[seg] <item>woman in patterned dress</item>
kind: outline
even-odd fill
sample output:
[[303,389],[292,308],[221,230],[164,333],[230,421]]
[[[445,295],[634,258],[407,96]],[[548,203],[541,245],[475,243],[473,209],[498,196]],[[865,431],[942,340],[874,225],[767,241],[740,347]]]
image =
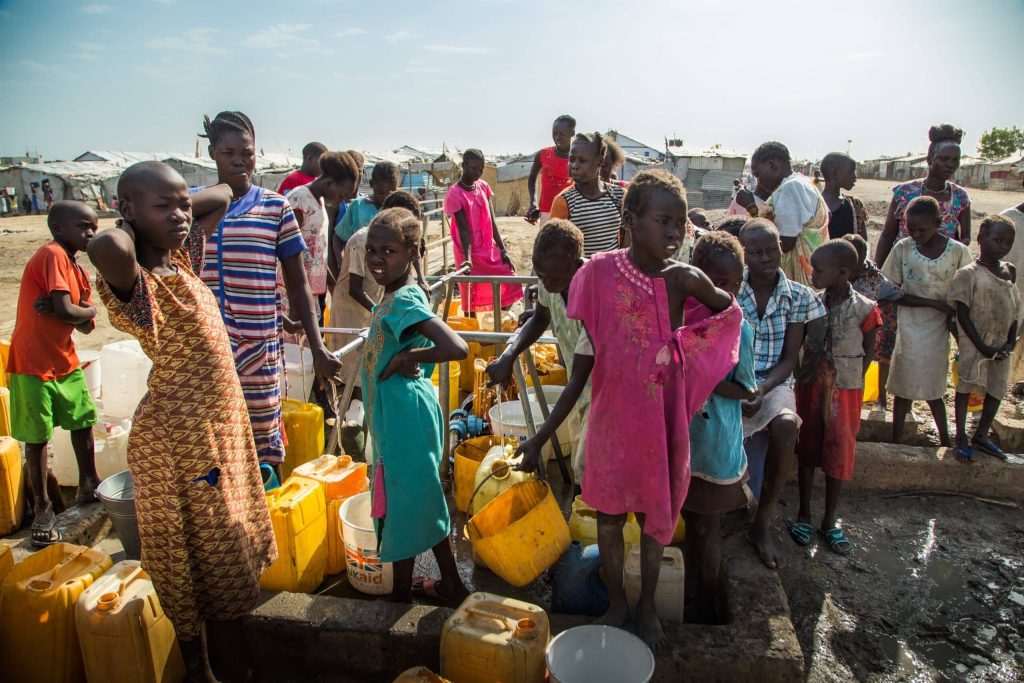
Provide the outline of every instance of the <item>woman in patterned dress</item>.
[[98,289],[115,327],[136,337],[153,363],[148,380],[148,392],[136,412],[127,456],[135,485],[135,500],[144,566],[152,578],[163,609],[175,627],[191,681],[215,680],[204,660],[201,632],[209,624],[236,642],[220,653],[232,680],[244,680],[246,666],[238,657],[245,651],[237,618],[253,608],[258,598],[260,576],[277,555],[252,432],[231,348],[214,296],[198,277],[203,261],[205,231],[215,231],[230,201],[230,188],[222,184],[191,196],[182,177],[161,162],[144,162],[128,168],[117,183],[123,219],[118,228],[102,232],[89,246],[89,256],[100,274]]

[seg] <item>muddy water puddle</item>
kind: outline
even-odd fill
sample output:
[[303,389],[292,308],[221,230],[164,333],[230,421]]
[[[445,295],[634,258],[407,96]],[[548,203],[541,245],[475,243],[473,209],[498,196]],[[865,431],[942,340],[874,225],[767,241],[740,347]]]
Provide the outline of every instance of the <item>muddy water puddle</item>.
[[[895,498],[850,494],[841,502],[842,524],[856,547],[849,557],[834,555],[820,539],[804,550],[786,538],[780,539],[787,558],[782,577],[808,666],[808,680],[1018,680],[1024,677],[1024,575],[1024,533],[1020,509],[1008,509],[956,497],[913,497]],[[795,490],[787,490],[782,515],[791,514],[797,503]],[[814,500],[820,513],[821,498]]]

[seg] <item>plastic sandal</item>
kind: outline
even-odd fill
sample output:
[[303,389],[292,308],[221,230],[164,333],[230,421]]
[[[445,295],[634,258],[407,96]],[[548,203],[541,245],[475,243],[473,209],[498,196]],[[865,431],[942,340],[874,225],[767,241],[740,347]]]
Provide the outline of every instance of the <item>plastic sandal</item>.
[[810,524],[802,522],[792,522],[788,528],[789,534],[796,544],[803,546],[807,546],[811,541],[813,534],[813,529]]
[[954,450],[956,459],[960,462],[970,464],[973,460],[973,448],[969,447],[964,448],[964,447],[957,446]]
[[985,453],[1004,461],[1007,461],[1007,454],[998,446],[989,440],[980,440],[976,438],[972,438],[972,445]]
[[45,522],[39,523],[33,523],[31,526],[31,543],[37,549],[42,549],[54,544],[62,541],[62,534],[60,530],[56,528],[57,519],[51,508],[50,513]]
[[827,531],[819,531],[822,535],[832,551],[840,555],[847,555],[853,550],[853,544],[845,535],[842,529],[835,527]]

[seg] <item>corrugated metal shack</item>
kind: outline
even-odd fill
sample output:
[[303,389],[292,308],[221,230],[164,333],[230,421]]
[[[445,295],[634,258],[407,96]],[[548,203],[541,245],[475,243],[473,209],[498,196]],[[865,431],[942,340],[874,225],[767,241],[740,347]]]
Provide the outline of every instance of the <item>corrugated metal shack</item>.
[[689,206],[710,209],[725,209],[731,204],[734,181],[741,179],[746,161],[746,155],[723,149],[714,149],[697,152],[691,151],[681,147],[669,146],[666,160],[661,166],[683,181],[687,191]]

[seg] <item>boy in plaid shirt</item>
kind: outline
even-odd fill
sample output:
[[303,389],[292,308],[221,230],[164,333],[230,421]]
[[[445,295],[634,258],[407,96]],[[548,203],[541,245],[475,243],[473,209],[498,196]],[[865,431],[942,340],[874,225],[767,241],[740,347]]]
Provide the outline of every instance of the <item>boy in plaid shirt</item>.
[[779,568],[780,562],[768,532],[773,513],[788,475],[792,470],[796,443],[801,421],[797,414],[792,375],[797,363],[807,322],[825,315],[826,310],[811,288],[787,279],[780,267],[782,251],[778,230],[770,220],[758,218],[747,222],[739,232],[747,268],[737,299],[746,320],[754,329],[754,363],[759,395],[743,403],[744,427],[752,489],[759,494],[759,503],[749,536],[764,563],[771,568]]

